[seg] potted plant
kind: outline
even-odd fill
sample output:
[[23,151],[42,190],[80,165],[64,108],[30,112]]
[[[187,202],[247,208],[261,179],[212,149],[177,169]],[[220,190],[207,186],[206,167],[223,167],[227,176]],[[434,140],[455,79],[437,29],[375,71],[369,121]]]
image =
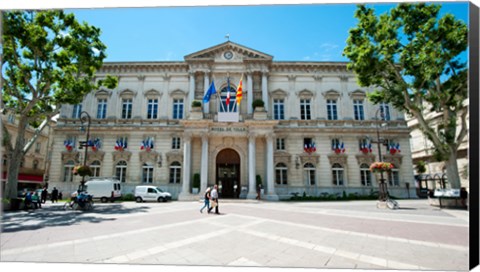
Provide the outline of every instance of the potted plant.
[[260,99],[257,99],[253,101],[252,106],[254,110],[257,110],[258,107],[258,111],[262,111],[264,107],[264,101]]
[[86,165],[78,165],[80,166],[75,166],[72,171],[74,175],[78,175],[83,177],[86,176],[92,176],[92,171],[90,167]]
[[391,171],[394,167],[394,166],[392,163],[388,162],[375,162],[371,164],[369,169],[370,169],[371,172],[376,173],[387,172]]
[[193,110],[195,108],[200,108],[202,107],[202,103],[201,102],[197,100],[193,100],[191,104]]
[[194,194],[198,194],[200,186],[200,175],[199,173],[195,173],[193,176],[192,189],[192,193]]

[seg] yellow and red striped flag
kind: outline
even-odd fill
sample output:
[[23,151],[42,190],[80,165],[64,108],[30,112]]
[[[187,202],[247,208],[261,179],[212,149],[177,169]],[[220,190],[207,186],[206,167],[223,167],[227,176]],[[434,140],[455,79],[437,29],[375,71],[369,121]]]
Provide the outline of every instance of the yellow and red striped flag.
[[239,84],[236,91],[236,99],[237,105],[240,105],[240,103],[242,99],[242,87],[243,73],[242,76],[240,80]]

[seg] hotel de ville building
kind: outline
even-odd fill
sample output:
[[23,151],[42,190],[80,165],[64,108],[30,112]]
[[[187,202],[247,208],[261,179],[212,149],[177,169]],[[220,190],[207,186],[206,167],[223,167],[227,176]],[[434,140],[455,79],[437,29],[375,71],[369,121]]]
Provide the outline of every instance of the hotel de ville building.
[[[369,171],[369,164],[379,160],[379,146],[383,160],[394,163],[394,169],[385,176],[390,195],[401,197],[416,197],[409,133],[404,113],[387,104],[374,105],[367,100],[367,95],[372,89],[358,86],[354,73],[346,69],[347,63],[335,62],[274,61],[271,55],[229,41],[185,56],[184,61],[134,62],[106,62],[97,74],[99,79],[109,74],[119,77],[118,88],[94,90],[79,105],[64,105],[54,131],[49,173],[49,188],[55,187],[67,195],[78,188],[81,178],[72,174],[73,167],[84,163],[85,147],[81,148],[79,141],[86,141],[86,125],[91,145],[87,150],[86,163],[92,168],[94,176],[116,177],[121,181],[123,194],[132,193],[136,185],[152,185],[170,192],[174,199],[184,200],[201,198],[206,187],[218,184],[221,198],[256,198],[257,180],[261,180],[264,194],[262,198],[269,200],[289,199],[294,194],[315,196],[352,194],[365,195],[378,191],[378,175]],[[82,122],[80,118],[86,113],[90,116],[90,122]],[[194,188],[194,179],[200,180],[198,189]],[[214,88],[215,93],[206,98],[206,93]],[[264,104],[254,104],[261,100]]]

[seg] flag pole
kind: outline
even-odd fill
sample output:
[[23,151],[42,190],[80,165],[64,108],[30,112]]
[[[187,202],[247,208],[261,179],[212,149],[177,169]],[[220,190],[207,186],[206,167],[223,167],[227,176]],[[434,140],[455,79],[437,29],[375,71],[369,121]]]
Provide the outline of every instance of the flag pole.
[[[216,88],[217,102],[218,100],[220,104],[222,109],[223,109],[223,112],[225,112],[225,110],[223,106],[223,104],[221,100],[221,94],[219,90],[217,89]],[[213,75],[212,77],[214,77]]]

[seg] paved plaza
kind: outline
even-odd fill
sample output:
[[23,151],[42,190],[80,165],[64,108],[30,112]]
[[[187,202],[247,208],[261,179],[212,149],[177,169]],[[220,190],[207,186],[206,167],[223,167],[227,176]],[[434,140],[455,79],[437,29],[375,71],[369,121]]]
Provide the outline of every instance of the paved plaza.
[[247,267],[318,268],[423,270],[444,270],[467,271],[469,243],[468,211],[441,209],[429,206],[426,200],[399,200],[399,210],[376,209],[376,201],[323,202],[270,202],[247,200],[220,200],[220,215],[200,213],[201,202],[136,203],[132,202],[96,204],[93,212],[64,211],[61,204],[47,204],[41,209],[33,211],[7,212],[2,216],[1,251],[1,262],[93,263],[187,265]]

